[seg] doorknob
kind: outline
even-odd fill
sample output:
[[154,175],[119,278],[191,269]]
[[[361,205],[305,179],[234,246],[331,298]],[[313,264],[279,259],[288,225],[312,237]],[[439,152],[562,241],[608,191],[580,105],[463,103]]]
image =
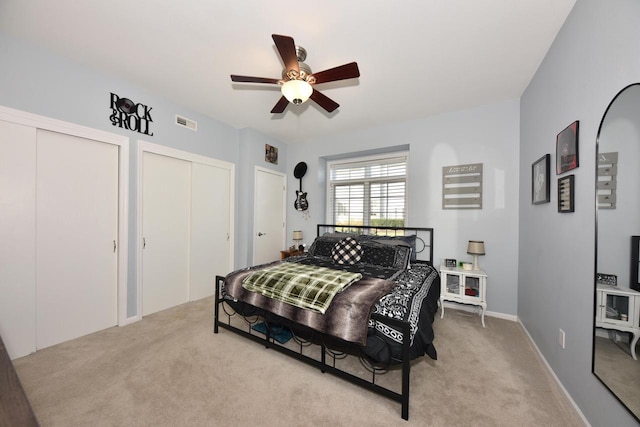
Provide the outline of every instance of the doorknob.
[[260,237],[261,236],[266,235],[266,233],[258,232],[258,236]]

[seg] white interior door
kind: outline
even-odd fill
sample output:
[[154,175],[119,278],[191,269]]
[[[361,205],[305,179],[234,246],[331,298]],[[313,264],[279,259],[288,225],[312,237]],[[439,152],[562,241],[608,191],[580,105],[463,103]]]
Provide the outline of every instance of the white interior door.
[[280,251],[285,249],[285,229],[286,176],[280,173],[261,168],[256,168],[255,177],[254,212],[254,233],[253,237],[254,249],[253,264],[256,265],[280,259]]
[[142,292],[142,314],[147,315],[188,301],[189,293],[190,241],[190,204],[191,162],[144,151],[143,158],[142,222],[143,249]]
[[118,147],[84,138],[38,129],[36,156],[37,168],[36,189],[36,257],[37,261],[36,278],[37,348],[42,348],[112,326],[117,325],[117,278],[118,268],[116,247],[118,236]]
[[230,189],[231,178],[229,169],[198,163],[192,163],[191,204],[190,299],[192,301],[213,295],[215,290],[215,275],[225,275],[231,271],[230,261],[231,233],[230,202],[231,198]]
[[36,161],[36,129],[31,127],[0,121],[0,243],[0,309],[0,333],[10,356],[29,354],[36,349],[35,289],[36,285],[35,266],[35,238],[36,228],[35,219]]

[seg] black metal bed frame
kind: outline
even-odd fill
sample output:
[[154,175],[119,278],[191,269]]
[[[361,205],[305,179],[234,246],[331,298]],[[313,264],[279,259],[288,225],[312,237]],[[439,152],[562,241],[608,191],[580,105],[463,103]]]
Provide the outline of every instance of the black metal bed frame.
[[[371,314],[371,320],[393,327],[402,332],[402,355],[400,360],[401,372],[401,393],[375,383],[376,373],[385,371],[386,367],[380,368],[373,365],[367,369],[373,374],[370,381],[340,369],[335,366],[337,355],[326,342],[337,339],[314,331],[319,340],[316,344],[320,345],[320,361],[303,353],[303,343],[296,338],[300,345],[299,351],[295,351],[279,344],[272,335],[271,327],[267,326],[264,337],[252,333],[251,326],[258,321],[248,321],[245,316],[231,308],[231,313],[224,308],[225,299],[221,298],[221,292],[225,278],[221,276],[216,276],[214,318],[214,333],[218,333],[220,328],[226,329],[296,359],[315,367],[324,373],[329,373],[378,394],[400,403],[402,407],[401,412],[403,420],[408,420],[410,391],[409,387],[411,362],[410,357],[410,327],[409,323],[375,313]],[[320,223],[317,227],[317,235],[320,236],[321,230],[365,234],[371,234],[387,236],[401,236],[412,232],[425,245],[419,252],[429,249],[428,259],[420,261],[433,265],[433,228],[392,227],[340,226]],[[231,318],[237,314],[241,314],[249,326],[247,331],[231,325]],[[252,316],[257,318],[266,313],[265,310],[254,307],[246,303],[241,303],[244,307],[250,307],[256,314]],[[226,323],[220,319],[220,308],[227,315]],[[360,346],[339,340],[345,345],[356,349]],[[426,241],[419,236],[420,231],[428,234]],[[310,329],[282,318],[283,322]],[[330,359],[334,363],[327,363],[327,353]],[[360,356],[362,362],[364,356]]]

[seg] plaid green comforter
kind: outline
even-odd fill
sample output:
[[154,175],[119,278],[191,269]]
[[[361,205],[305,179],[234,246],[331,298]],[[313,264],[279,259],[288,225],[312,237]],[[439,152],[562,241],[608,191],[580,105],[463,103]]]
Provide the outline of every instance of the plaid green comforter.
[[300,264],[296,263],[285,262],[271,267],[253,272],[243,280],[242,287],[248,290],[298,307],[315,311],[324,314],[336,294],[340,293],[350,285],[362,278],[362,274],[321,267]]

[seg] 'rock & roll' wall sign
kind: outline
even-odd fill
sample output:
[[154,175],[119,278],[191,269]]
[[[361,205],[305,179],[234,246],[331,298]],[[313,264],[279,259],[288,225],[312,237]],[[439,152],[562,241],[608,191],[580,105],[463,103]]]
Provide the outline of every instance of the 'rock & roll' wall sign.
[[110,118],[112,125],[122,128],[138,132],[146,135],[153,136],[149,128],[150,124],[153,120],[150,113],[152,108],[140,103],[135,103],[131,100],[127,98],[121,97],[111,92],[110,101],[110,107],[112,111]]

